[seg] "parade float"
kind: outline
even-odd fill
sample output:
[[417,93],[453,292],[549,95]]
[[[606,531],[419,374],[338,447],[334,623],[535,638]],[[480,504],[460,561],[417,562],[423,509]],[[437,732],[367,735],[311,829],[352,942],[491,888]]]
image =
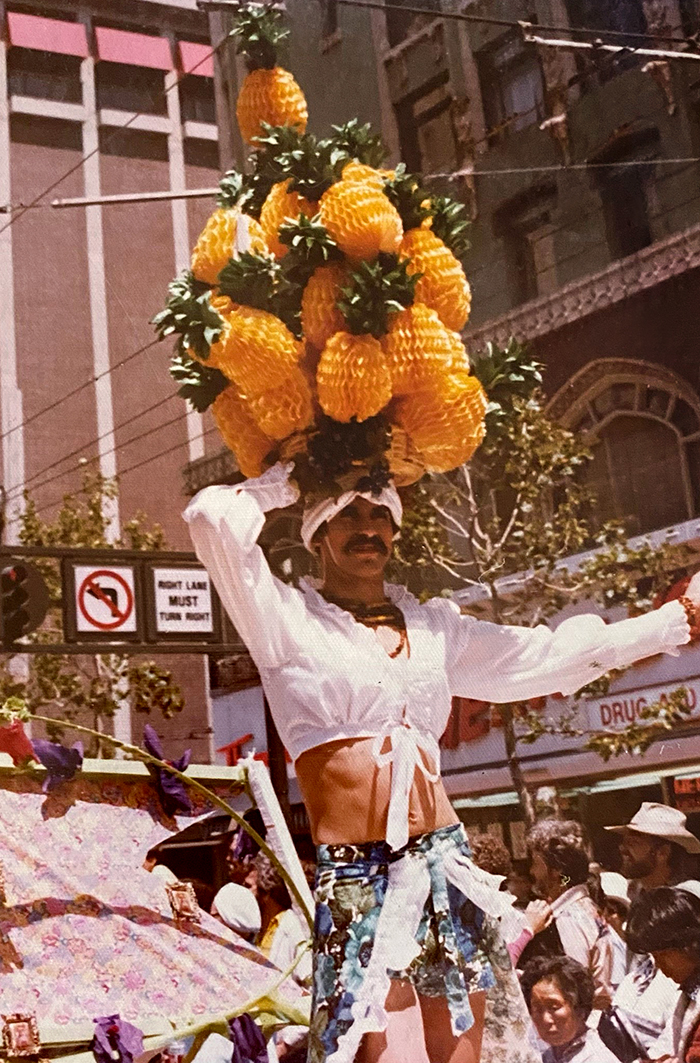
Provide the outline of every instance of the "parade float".
[[278,460],[294,460],[294,476],[304,495],[336,491],[361,467],[377,485],[391,476],[399,487],[412,484],[426,472],[447,472],[468,461],[483,438],[487,400],[460,335],[469,315],[471,292],[459,258],[466,249],[467,214],[462,204],[427,191],[420,178],[399,167],[383,169],[384,149],[369,127],[353,119],[320,138],[306,131],[308,112],[304,95],[292,75],[278,64],[278,48],[286,35],[279,10],[252,4],[237,12],[235,32],[249,71],[238,96],[237,113],[241,136],[250,148],[250,173],[227,172],[221,181],[218,205],[197,240],[189,270],[171,282],[167,306],[154,320],[160,336],[177,336],[171,372],[192,409],[209,410],[244,476],[254,477]]
[[[188,766],[188,754],[173,763],[163,760],[156,732],[146,725],[143,749],[101,736],[120,750],[123,760],[83,760],[81,746],[29,738],[24,726],[45,720],[29,713],[19,698],[11,698],[0,707],[0,834],[0,962],[2,1050],[6,1058],[38,1062],[59,1058],[67,1063],[129,1063],[168,1051],[175,1044],[194,1052],[213,1029],[235,1040],[236,1024],[244,1016],[268,1037],[286,1024],[308,1024],[309,996],[293,979],[292,971],[280,972],[258,950],[199,907],[191,884],[149,873],[143,865],[147,852],[219,808],[255,836],[282,871],[299,909],[309,917],[311,898],[264,765],[250,757],[235,767]],[[267,843],[234,810],[241,800],[258,805],[268,830]],[[66,727],[82,733],[89,730],[67,722]]]

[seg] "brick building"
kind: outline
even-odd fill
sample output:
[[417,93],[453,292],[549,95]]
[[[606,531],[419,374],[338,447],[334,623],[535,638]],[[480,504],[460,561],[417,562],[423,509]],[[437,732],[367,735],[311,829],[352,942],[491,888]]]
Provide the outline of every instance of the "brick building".
[[[155,338],[148,320],[162,307],[168,281],[188,263],[190,249],[213,203],[212,197],[53,209],[52,199],[179,191],[215,187],[219,173],[212,56],[207,17],[190,0],[49,1],[0,4],[0,426],[7,542],[13,542],[23,486],[29,489],[44,516],[51,516],[62,494],[79,486],[82,459],[92,460],[105,476],[120,476],[120,500],[109,513],[114,528],[140,510],[163,525],[170,549],[191,548],[180,513],[186,501],[182,466],[204,454],[212,433],[199,415],[187,415],[167,372],[170,343],[148,346]],[[175,750],[188,743],[199,761],[212,759],[205,660],[199,657],[169,660],[187,695],[187,710],[164,727]],[[34,209],[20,209],[66,174]],[[129,720],[120,720],[121,734],[129,734]]]

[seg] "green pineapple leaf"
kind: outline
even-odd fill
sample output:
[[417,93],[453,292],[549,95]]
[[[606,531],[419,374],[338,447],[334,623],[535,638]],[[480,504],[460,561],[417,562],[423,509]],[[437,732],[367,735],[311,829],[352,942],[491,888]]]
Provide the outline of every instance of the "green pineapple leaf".
[[408,260],[400,260],[394,255],[382,253],[374,262],[362,262],[350,275],[349,284],[341,290],[341,297],[336,304],[347,321],[349,330],[356,334],[370,334],[380,339],[387,331],[390,314],[407,308],[414,302],[416,285],[422,274],[408,275]]
[[321,222],[319,216],[309,219],[302,213],[297,219],[283,223],[279,231],[279,241],[291,249],[283,261],[286,266],[291,257],[295,265],[304,266],[310,274],[318,267],[343,257],[337,245]]
[[230,35],[239,37],[237,52],[245,56],[249,70],[262,69],[272,69],[277,63],[278,46],[289,36],[289,32],[282,24],[282,15],[280,11],[263,4],[249,3],[236,14],[235,25]]
[[189,403],[194,410],[201,413],[210,407],[218,395],[228,387],[230,383],[228,379],[220,370],[204,365],[192,359],[184,352],[177,352],[171,360],[170,373],[174,380],[179,383],[178,394]]
[[151,320],[160,339],[172,335],[178,335],[178,348],[183,349],[191,348],[201,358],[208,358],[211,344],[217,341],[223,328],[223,322],[219,314],[210,305],[210,286],[197,280],[190,271],[184,271],[169,284],[167,306]]
[[359,119],[355,118],[341,125],[333,126],[331,139],[336,148],[349,159],[354,159],[366,165],[376,168],[380,166],[386,155],[386,151],[379,135],[373,133],[370,125],[361,123]]
[[441,239],[458,259],[462,259],[471,246],[467,235],[471,222],[465,205],[448,197],[440,196],[432,196],[430,202],[430,207],[432,214],[432,232]]
[[263,310],[269,309],[279,281],[280,266],[273,258],[244,251],[238,258],[232,258],[219,274],[218,280],[220,293],[230,298],[233,302]]
[[425,219],[431,216],[430,201],[430,196],[422,184],[419,176],[407,173],[404,164],[400,164],[396,169],[394,177],[386,180],[384,190],[386,195],[398,211],[401,217],[405,231],[418,228]]
[[220,208],[232,208],[239,205],[244,189],[244,178],[237,170],[229,170],[224,174],[219,183],[220,190],[217,199],[217,203]]

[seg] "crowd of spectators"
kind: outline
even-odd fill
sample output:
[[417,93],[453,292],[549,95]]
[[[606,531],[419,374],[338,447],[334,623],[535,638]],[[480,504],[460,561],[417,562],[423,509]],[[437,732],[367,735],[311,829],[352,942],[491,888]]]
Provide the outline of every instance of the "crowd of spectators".
[[489,836],[474,836],[474,859],[481,867],[501,876],[523,918],[521,937],[507,945],[520,974],[521,986],[532,1020],[531,1037],[546,1063],[642,1063],[653,1060],[668,1063],[700,1063],[700,882],[698,878],[699,840],[687,829],[685,814],[667,805],[645,802],[627,825],[606,828],[619,835],[619,870],[607,870],[594,862],[584,828],[574,820],[548,819],[536,823],[527,836],[529,867],[513,867],[506,847]]

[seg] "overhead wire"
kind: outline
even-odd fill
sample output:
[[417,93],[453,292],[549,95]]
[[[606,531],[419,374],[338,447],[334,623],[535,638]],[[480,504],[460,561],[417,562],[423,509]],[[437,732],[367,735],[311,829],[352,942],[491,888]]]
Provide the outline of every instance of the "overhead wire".
[[[176,444],[157,453],[149,456],[120,471],[117,476],[118,480],[129,473],[150,463],[168,455],[200,439],[203,439],[218,431],[215,425],[187,439],[182,440]],[[41,513],[57,505],[62,501],[64,496],[62,496],[45,503],[36,509],[36,513]]]
[[146,352],[161,342],[161,338],[156,338],[135,351],[104,371],[94,375],[58,399],[41,408],[18,424],[13,426],[0,435],[0,441],[4,440],[20,429],[25,427],[34,422],[42,416],[58,407],[104,377],[123,367],[140,355]]
[[[409,14],[424,15],[431,15],[438,19],[443,19],[475,24],[489,25],[499,28],[520,29],[524,26],[536,28],[540,32],[558,33],[565,32],[611,37],[621,40],[637,41],[646,40],[668,43],[697,45],[697,40],[693,37],[679,37],[655,33],[618,30],[585,26],[554,26],[528,20],[509,19],[445,10],[438,8],[407,5],[381,0],[337,0],[337,4],[385,11],[392,10]],[[683,29],[682,25],[673,29]]]
[[[177,394],[173,392],[144,409],[132,415],[113,428],[89,440],[37,472],[25,481],[21,488],[16,489],[18,494],[30,488],[37,490],[46,483],[52,482],[54,477],[45,480],[33,487],[34,482],[49,472],[57,468],[65,462],[94,446],[106,438],[121,430],[134,422],[177,398]],[[54,475],[58,476],[66,475],[81,464]],[[130,440],[121,445],[125,446],[134,440]],[[8,495],[8,500],[13,497],[12,491]]]
[[[114,141],[120,134],[132,126],[137,120],[148,113],[142,110],[132,114],[126,122],[115,128],[99,143],[27,203],[20,206],[11,215],[8,221],[0,229],[0,236],[12,227],[23,216],[60,185],[69,177],[80,169],[93,157]],[[187,71],[150,98],[153,104],[167,97],[168,93],[179,87],[182,81],[215,55],[228,38],[224,38]]]

